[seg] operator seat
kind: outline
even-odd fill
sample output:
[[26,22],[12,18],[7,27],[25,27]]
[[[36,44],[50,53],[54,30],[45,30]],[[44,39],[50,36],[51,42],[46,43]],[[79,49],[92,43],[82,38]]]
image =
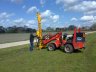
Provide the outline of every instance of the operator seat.
[[63,38],[63,40],[65,40],[68,34],[66,33],[64,33]]

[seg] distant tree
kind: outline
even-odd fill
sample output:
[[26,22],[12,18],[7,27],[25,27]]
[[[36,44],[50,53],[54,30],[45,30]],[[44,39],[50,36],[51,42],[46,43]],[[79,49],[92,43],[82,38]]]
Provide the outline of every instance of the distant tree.
[[8,27],[7,30],[8,33],[17,33],[17,27],[15,26],[11,26],[13,27]]
[[0,33],[5,33],[6,31],[6,29],[2,26],[0,26]]
[[21,33],[26,32],[25,28],[23,27],[17,27],[16,30],[17,33]]
[[77,26],[73,25],[70,25],[68,28],[68,30],[75,30],[73,29]]
[[7,29],[7,33],[27,33],[32,32],[36,32],[36,30],[31,28],[28,28],[24,26],[25,27],[21,27],[11,26],[13,27],[8,27]]
[[54,30],[58,32],[59,31],[65,31],[67,29],[65,28],[58,28],[58,27]]
[[29,32],[35,33],[36,31],[36,29],[27,28],[26,31],[26,32],[31,33]]
[[60,31],[60,28],[56,28],[55,30],[56,32]]
[[90,28],[89,26],[84,26],[80,28],[82,29],[81,30],[87,31],[91,29]]
[[47,27],[46,30],[47,31],[53,31],[55,30],[51,27]]
[[96,23],[95,23],[89,28],[92,30],[96,30]]

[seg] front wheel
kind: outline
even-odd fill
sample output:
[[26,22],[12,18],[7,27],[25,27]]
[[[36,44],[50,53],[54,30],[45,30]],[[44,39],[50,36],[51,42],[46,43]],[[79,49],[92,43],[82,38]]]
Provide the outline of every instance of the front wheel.
[[55,45],[52,43],[50,43],[50,45],[49,43],[47,47],[48,51],[54,51],[55,49]]
[[67,53],[72,53],[74,50],[73,46],[70,44],[66,44],[64,48],[64,51]]

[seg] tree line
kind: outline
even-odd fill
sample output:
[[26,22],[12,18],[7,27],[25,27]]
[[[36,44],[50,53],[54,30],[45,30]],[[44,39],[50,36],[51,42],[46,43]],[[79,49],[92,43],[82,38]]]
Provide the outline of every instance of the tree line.
[[[21,27],[14,26],[5,28],[6,27],[0,26],[0,33],[28,33],[32,32],[35,33],[36,31],[36,29],[28,28],[27,26]],[[75,30],[73,29],[77,26],[73,25],[71,25],[67,27],[61,27],[63,28],[59,27],[61,28],[57,27],[57,28],[48,27],[45,29],[42,30],[45,32],[52,32],[50,31],[54,32],[63,31]],[[95,22],[92,26],[88,27],[89,26],[81,27],[81,30],[88,31],[92,30],[90,31],[96,31],[96,24]]]
[[0,33],[27,33],[34,32],[32,33],[36,32],[36,29],[29,28],[25,26],[23,27],[19,27],[15,26],[4,28],[6,27],[0,26]]
[[[62,27],[58,28],[60,27],[55,28],[55,29],[51,27],[47,27],[45,31],[56,31],[54,32],[63,31],[67,31],[74,30],[75,26],[77,29],[78,27],[74,25],[69,25],[68,27],[64,27],[60,28]],[[93,24],[93,25],[89,27],[90,26],[86,26],[80,27],[82,31],[96,31],[96,23]]]

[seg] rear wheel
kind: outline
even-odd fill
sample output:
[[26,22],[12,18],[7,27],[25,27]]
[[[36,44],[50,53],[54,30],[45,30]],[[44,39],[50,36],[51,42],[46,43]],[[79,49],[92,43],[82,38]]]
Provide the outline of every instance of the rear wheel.
[[70,44],[66,44],[64,50],[66,53],[72,53],[74,50],[73,46]]
[[54,51],[55,49],[55,45],[52,43],[50,43],[50,45],[49,43],[47,47],[48,51]]

